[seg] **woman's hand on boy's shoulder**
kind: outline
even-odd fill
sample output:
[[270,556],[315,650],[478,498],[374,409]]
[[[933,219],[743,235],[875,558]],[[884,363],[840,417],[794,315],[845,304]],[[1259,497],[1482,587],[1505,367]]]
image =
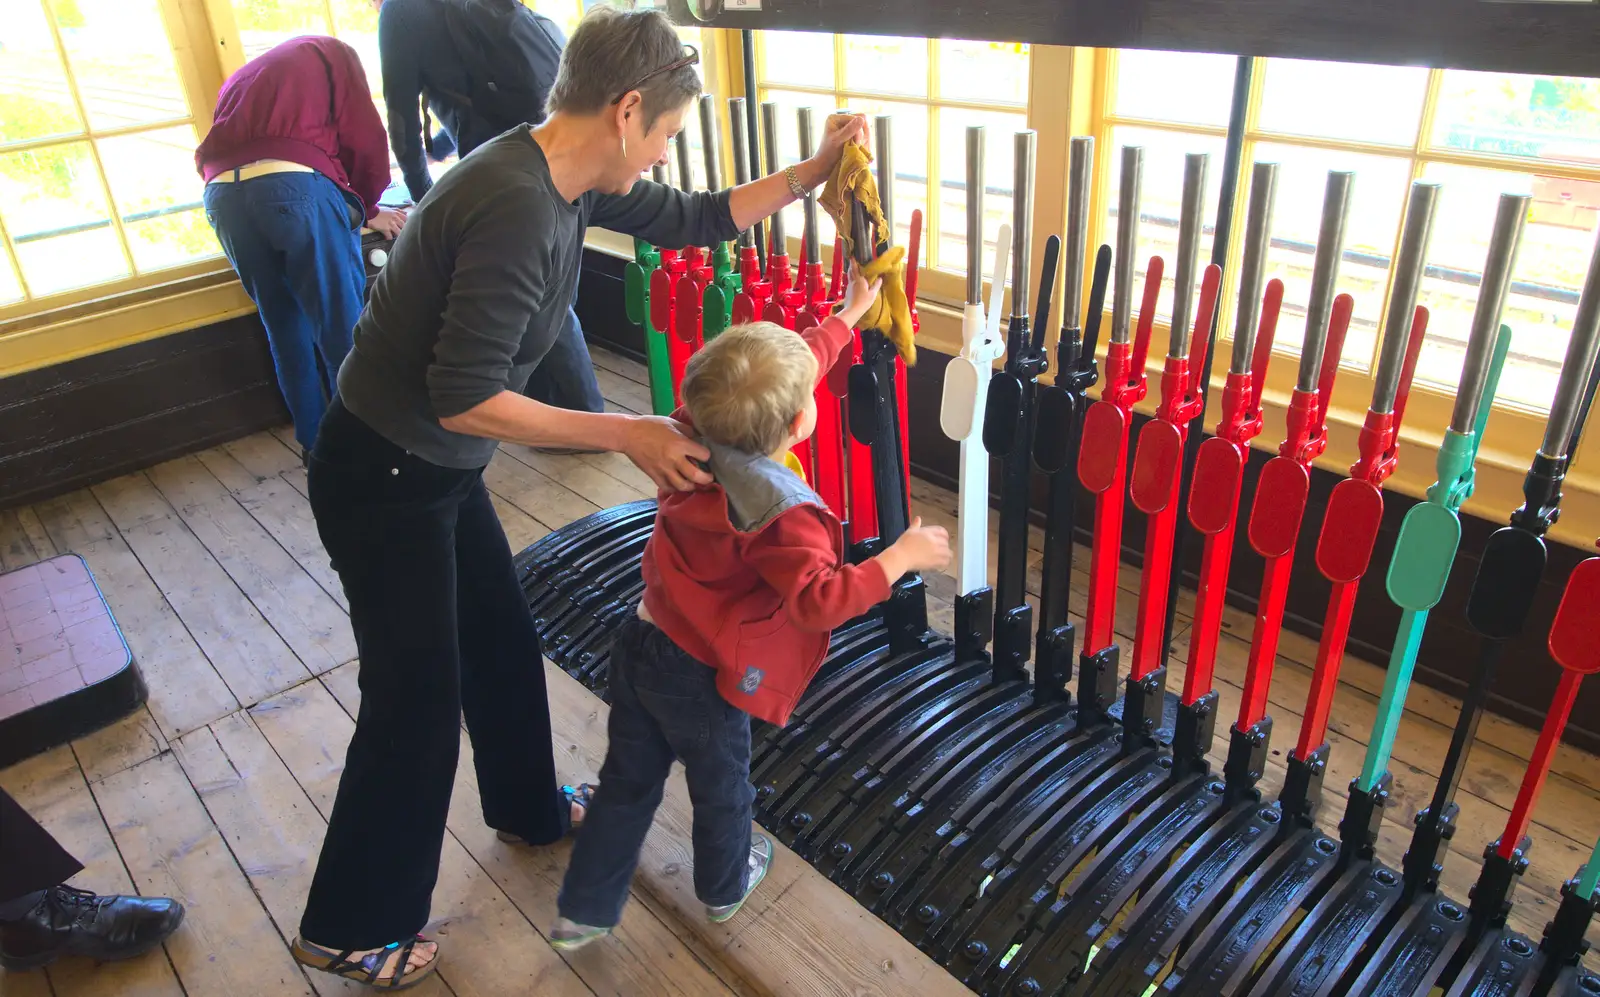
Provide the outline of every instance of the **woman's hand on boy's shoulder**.
[[637,416],[630,420],[622,452],[653,480],[659,488],[677,491],[689,491],[711,484],[714,478],[704,469],[704,462],[709,460],[710,452],[690,435],[691,426],[672,417]]

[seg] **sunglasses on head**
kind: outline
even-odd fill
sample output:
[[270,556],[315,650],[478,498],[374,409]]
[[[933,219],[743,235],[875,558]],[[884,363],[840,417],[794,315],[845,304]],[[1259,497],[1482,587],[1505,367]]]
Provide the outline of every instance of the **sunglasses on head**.
[[696,48],[692,45],[684,44],[685,54],[682,58],[648,73],[625,88],[611,101],[612,105],[619,104],[628,93],[635,91],[651,80],[658,76],[676,71],[680,69],[698,64],[700,57]]

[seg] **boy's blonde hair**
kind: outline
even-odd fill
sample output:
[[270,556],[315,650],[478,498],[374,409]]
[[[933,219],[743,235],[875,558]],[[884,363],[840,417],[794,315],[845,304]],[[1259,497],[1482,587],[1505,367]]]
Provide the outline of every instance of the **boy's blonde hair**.
[[711,441],[751,454],[771,454],[783,444],[794,419],[803,410],[817,383],[818,363],[809,345],[794,332],[776,324],[762,321],[730,327],[690,359],[680,388],[683,401],[698,431]]

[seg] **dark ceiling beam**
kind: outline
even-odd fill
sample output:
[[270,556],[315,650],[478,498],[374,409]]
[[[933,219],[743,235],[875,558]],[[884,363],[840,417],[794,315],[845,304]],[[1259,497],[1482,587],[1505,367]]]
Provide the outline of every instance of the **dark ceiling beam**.
[[[726,0],[667,0],[674,20],[735,29],[773,29],[959,38],[1097,47],[1186,51],[1575,76],[1600,76],[1600,0],[981,0],[759,0],[759,11],[725,11]],[[695,18],[691,5],[709,17]]]

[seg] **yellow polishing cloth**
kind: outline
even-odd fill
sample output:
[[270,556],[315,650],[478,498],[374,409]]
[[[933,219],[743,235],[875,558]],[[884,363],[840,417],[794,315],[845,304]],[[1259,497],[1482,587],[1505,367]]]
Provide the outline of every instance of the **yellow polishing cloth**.
[[[818,202],[832,219],[847,257],[854,258],[850,215],[852,201],[859,202],[880,232],[887,233],[889,228],[883,215],[875,180],[869,166],[872,160],[870,151],[860,142],[850,142],[846,146],[837,167],[828,180]],[[879,296],[858,325],[862,329],[875,329],[883,333],[895,347],[908,366],[915,363],[914,330],[905,285],[905,247],[893,246],[862,269],[862,275],[869,283],[882,277]]]

